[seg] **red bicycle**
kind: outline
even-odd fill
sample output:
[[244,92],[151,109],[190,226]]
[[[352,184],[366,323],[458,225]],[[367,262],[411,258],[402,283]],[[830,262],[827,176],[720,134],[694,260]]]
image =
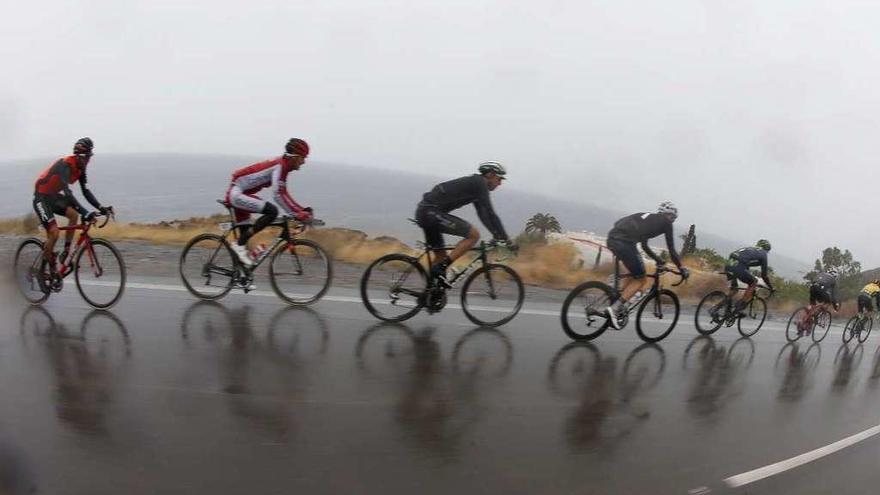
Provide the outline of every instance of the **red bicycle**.
[[[94,308],[103,309],[110,308],[118,302],[124,291],[126,276],[125,266],[120,254],[114,245],[106,239],[92,238],[89,234],[90,229],[97,223],[93,221],[58,228],[62,231],[81,231],[71,253],[60,264],[54,273],[50,268],[49,262],[43,256],[44,241],[37,238],[30,238],[23,241],[17,249],[14,262],[14,276],[20,291],[27,301],[35,306],[46,301],[52,293],[62,291],[64,278],[74,272],[77,289],[85,301]],[[114,215],[111,209],[97,228],[103,228]]]

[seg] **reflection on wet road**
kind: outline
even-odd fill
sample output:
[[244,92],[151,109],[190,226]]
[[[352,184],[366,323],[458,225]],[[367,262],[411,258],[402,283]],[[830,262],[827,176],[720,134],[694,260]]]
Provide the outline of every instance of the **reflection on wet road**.
[[[786,343],[778,323],[748,340],[722,331],[712,337],[697,336],[692,328],[681,328],[660,345],[645,345],[624,330],[592,343],[571,343],[564,338],[554,317],[526,314],[499,330],[475,328],[458,315],[424,316],[405,324],[376,323],[355,303],[323,302],[311,308],[283,307],[272,301],[233,297],[220,304],[143,291],[111,312],[84,310],[77,299],[60,297],[43,308],[6,307],[0,337],[1,381],[7,398],[0,406],[0,494],[37,493],[413,493],[501,492],[512,493],[721,493],[731,491],[720,480],[818,448],[878,424],[880,348],[872,339],[860,346],[828,339],[821,344]],[[740,489],[744,493],[821,493],[829,485],[838,493],[860,493],[880,480],[871,468],[860,469],[880,447],[880,439],[870,441]]]

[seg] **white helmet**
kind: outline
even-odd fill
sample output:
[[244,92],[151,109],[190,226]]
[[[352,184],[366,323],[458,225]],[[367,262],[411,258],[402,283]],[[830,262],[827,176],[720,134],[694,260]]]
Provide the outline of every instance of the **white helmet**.
[[670,201],[663,201],[658,207],[658,213],[662,213],[671,214],[675,217],[679,216],[678,215],[678,210],[676,206]]
[[506,175],[506,171],[504,167],[499,162],[495,161],[487,161],[479,164],[478,168],[479,174],[485,174],[490,172],[494,172],[497,176],[503,177]]
[[835,278],[838,278],[838,271],[834,268],[830,268],[825,272],[829,275]]

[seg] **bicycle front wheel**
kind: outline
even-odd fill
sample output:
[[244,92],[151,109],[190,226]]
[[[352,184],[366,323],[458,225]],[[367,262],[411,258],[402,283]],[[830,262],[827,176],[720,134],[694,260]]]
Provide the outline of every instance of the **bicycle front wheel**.
[[382,257],[373,262],[366,270],[361,279],[361,296],[366,309],[374,316],[382,321],[399,322],[411,318],[420,311],[425,302],[424,296],[427,290],[428,278],[425,269],[419,264],[417,259],[403,254],[391,254]]
[[829,331],[831,326],[831,313],[822,308],[816,316],[813,323],[812,334],[812,338],[814,342],[820,342],[825,338]]
[[35,238],[31,238],[22,242],[17,249],[14,260],[14,276],[16,284],[23,297],[32,305],[39,305],[48,299],[50,292],[46,289],[43,272],[44,267],[43,256],[43,242]]
[[719,329],[723,323],[727,312],[727,308],[729,301],[729,296],[721,291],[713,291],[706,295],[699,303],[695,315],[695,325],[698,332],[702,335],[710,335]]
[[521,279],[515,271],[506,265],[494,264],[487,264],[477,270],[467,278],[461,290],[461,306],[468,319],[477,325],[495,327],[502,325],[512,320],[521,309],[524,298],[524,289]]
[[802,325],[807,313],[807,308],[802,307],[796,310],[790,317],[786,327],[786,338],[788,342],[793,342],[801,338],[802,332],[800,328]]
[[737,322],[739,333],[744,337],[750,337],[756,333],[762,327],[767,315],[767,305],[764,299],[754,296],[746,308],[744,315],[738,318]]
[[321,246],[311,240],[301,239],[295,239],[278,248],[272,256],[269,271],[270,281],[273,289],[280,298],[292,305],[308,305],[317,301],[327,293],[331,283],[333,270],[331,260]]
[[185,247],[181,255],[179,266],[179,270],[182,281],[189,292],[198,298],[205,300],[214,300],[222,298],[230,291],[234,283],[237,261],[226,240],[219,235],[206,233],[194,237]]
[[676,325],[680,312],[680,305],[677,295],[670,290],[662,289],[646,298],[639,307],[636,320],[636,332],[643,341],[651,343],[660,341],[669,335]]
[[850,318],[846,324],[842,333],[842,342],[846,343],[850,342],[853,337],[857,332],[860,317],[857,315]]
[[87,303],[96,309],[106,309],[111,307],[119,301],[124,292],[126,277],[126,269],[121,255],[112,243],[103,239],[91,239],[77,254],[75,270],[75,279],[77,288],[80,294]]
[[610,324],[607,314],[605,310],[616,299],[613,295],[613,290],[606,284],[594,281],[584,283],[573,289],[565,299],[561,312],[561,322],[564,331],[569,338],[580,341],[593,340],[606,331]]
[[859,343],[864,343],[867,339],[872,329],[873,323],[873,318],[867,317],[869,318],[865,318],[860,329],[858,333],[858,339]]

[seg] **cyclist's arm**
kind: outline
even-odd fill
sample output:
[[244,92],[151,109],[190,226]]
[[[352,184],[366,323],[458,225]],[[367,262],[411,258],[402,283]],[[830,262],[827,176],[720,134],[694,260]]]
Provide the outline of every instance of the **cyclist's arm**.
[[765,282],[769,290],[774,290],[771,282],[768,271],[768,263],[766,255],[761,259],[761,274],[762,278]]
[[673,231],[672,224],[670,223],[665,233],[666,242],[668,251],[671,259],[677,267],[681,268],[682,264],[675,247]]
[[87,210],[80,204],[73,194],[70,188],[70,175],[71,175],[69,167],[64,166],[59,172],[59,176],[61,180],[63,191],[69,201],[69,205],[75,209],[82,217],[88,214]]
[[87,176],[84,170],[79,180],[82,194],[91,205],[96,209],[101,210],[102,208],[101,204],[96,198],[87,185]]
[[641,247],[644,252],[659,265],[665,262],[652,250],[650,248],[646,240],[641,242]]
[[273,200],[280,208],[291,216],[296,217],[300,217],[305,213],[304,208],[291,198],[286,188],[286,174],[283,173],[283,165],[279,164],[274,169],[272,175],[272,183],[271,187]]
[[490,200],[488,188],[483,188],[480,192],[478,197],[474,202],[477,213],[481,221],[492,234],[495,239],[502,240],[509,240],[508,236],[500,219],[495,212]]

